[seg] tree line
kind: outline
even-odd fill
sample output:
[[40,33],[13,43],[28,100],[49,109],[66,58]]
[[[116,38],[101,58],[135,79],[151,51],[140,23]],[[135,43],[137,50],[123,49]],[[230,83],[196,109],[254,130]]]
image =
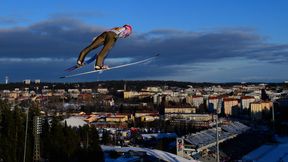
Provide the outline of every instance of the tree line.
[[[92,126],[91,127],[87,125],[79,128],[68,127],[66,123],[61,123],[59,118],[55,117],[48,118],[42,116],[42,132],[40,135],[40,149],[41,161],[56,162],[62,161],[63,162],[71,162],[84,161],[99,162],[104,161],[104,155],[100,145],[98,132],[96,128]],[[0,162],[17,162],[24,161],[25,134],[27,111],[29,110],[28,117],[28,126],[26,148],[25,161],[29,162],[33,160],[34,143],[33,124],[33,120],[34,116],[40,116],[40,112],[36,104],[31,103],[28,110],[27,108],[19,107],[11,108],[11,105],[4,101],[0,101]]]

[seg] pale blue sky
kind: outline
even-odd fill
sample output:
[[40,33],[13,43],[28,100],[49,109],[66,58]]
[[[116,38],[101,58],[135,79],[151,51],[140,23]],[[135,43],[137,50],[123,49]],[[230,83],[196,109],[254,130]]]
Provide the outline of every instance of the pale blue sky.
[[[24,79],[40,79],[48,81],[63,81],[54,76],[63,74],[61,70],[74,64],[73,59],[77,57],[80,50],[90,43],[91,39],[105,29],[125,24],[131,24],[133,28],[133,35],[128,40],[120,40],[107,58],[119,60],[123,57],[135,60],[151,56],[156,52],[161,52],[161,58],[150,64],[124,70],[130,74],[121,75],[121,71],[109,72],[101,75],[100,79],[104,80],[115,79],[156,79],[179,80],[204,82],[209,81],[225,82],[234,81],[280,81],[288,79],[279,69],[288,68],[287,62],[288,1],[282,0],[273,1],[269,0],[149,0],[143,1],[127,0],[121,1],[117,0],[103,1],[88,0],[84,1],[72,0],[52,0],[46,1],[24,0],[11,0],[7,1],[1,1],[0,12],[0,59],[1,78],[7,75],[15,81],[20,81]],[[96,79],[94,75],[77,78],[81,81],[92,81]],[[43,64],[31,63],[31,60],[42,60]],[[66,31],[62,28],[72,27],[73,32]],[[217,71],[211,69],[212,65],[219,67]],[[154,37],[155,35],[162,36],[160,41]],[[25,72],[17,73],[20,69],[25,69]],[[20,63],[15,63],[15,59],[19,59]],[[50,37],[43,37],[43,32]],[[49,67],[53,62],[56,66]],[[46,71],[45,75],[40,71]],[[59,62],[50,61],[55,59]],[[175,66],[180,64],[185,66]],[[138,74],[140,70],[142,75]],[[262,71],[270,71],[266,73]]]

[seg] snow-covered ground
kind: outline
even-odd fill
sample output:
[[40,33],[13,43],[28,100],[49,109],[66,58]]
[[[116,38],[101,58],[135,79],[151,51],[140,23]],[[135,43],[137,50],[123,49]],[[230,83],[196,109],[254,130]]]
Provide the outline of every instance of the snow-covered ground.
[[[166,152],[159,150],[145,148],[131,147],[121,147],[105,146],[101,146],[104,152],[114,151],[119,152],[127,152],[131,151],[138,152],[146,152],[147,155],[155,157],[164,161],[171,162],[196,162],[196,160],[188,160],[182,157]],[[139,157],[124,156],[114,159],[108,156],[105,156],[105,162],[120,162],[135,161],[139,160]]]
[[246,161],[265,162],[273,162],[275,161],[288,162],[288,137],[276,137],[276,139],[278,142],[278,144],[264,145],[263,145],[255,150],[244,156],[242,159],[244,162]]

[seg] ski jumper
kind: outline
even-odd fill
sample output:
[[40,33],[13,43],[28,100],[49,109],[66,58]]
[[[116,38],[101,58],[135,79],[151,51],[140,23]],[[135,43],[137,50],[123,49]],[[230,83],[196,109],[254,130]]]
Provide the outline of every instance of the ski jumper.
[[81,65],[83,63],[86,56],[90,51],[95,49],[102,45],[103,45],[103,47],[97,56],[95,66],[102,67],[104,66],[104,60],[107,55],[109,51],[113,46],[119,37],[120,38],[125,38],[129,36],[131,34],[132,30],[131,26],[129,25],[125,25],[122,27],[116,27],[104,32],[97,37],[93,39],[93,41],[91,44],[81,51],[77,61],[78,62],[76,63]]

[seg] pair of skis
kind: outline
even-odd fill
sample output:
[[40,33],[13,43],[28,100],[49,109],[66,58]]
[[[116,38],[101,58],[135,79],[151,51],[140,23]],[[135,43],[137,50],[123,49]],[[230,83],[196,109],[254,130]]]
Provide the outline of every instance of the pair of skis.
[[[101,72],[109,70],[121,68],[129,66],[143,63],[148,62],[154,59],[160,55],[161,54],[157,54],[153,56],[145,59],[129,63],[115,66],[108,68],[109,69],[93,70],[89,71],[80,73],[73,74],[60,77],[61,78],[68,78],[78,76],[89,74],[97,72]],[[96,59],[97,55],[95,55],[95,56],[86,61],[85,61],[83,66],[79,66],[75,65],[71,67],[66,69],[65,71],[70,72],[80,68],[91,63],[92,62]]]

